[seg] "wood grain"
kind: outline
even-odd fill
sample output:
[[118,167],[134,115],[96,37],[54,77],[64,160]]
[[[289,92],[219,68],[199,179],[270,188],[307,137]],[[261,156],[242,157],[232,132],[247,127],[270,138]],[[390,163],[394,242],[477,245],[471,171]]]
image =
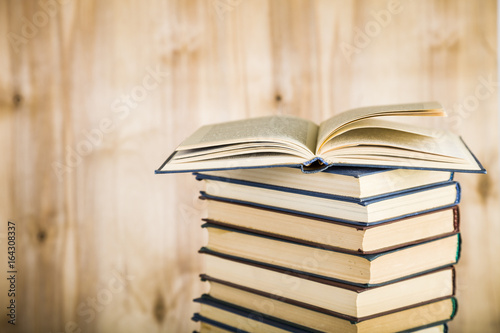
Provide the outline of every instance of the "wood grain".
[[[497,7],[496,1],[401,1],[389,17],[377,24],[377,15],[392,8],[389,1],[237,1],[231,0],[185,1],[24,1],[0,0],[0,149],[4,157],[0,170],[1,268],[6,267],[6,223],[9,218],[17,223],[18,264],[17,325],[13,328],[2,318],[0,331],[21,332],[189,332],[197,327],[189,320],[196,307],[191,301],[207,287],[197,279],[204,265],[196,250],[206,241],[199,222],[204,213],[204,204],[196,199],[200,186],[190,175],[155,176],[153,172],[182,139],[203,124],[269,114],[293,114],[320,121],[347,108],[374,104],[439,99],[450,113],[448,120],[425,120],[426,125],[451,129],[461,135],[489,171],[488,176],[458,175],[463,191],[461,209],[462,217],[463,249],[458,271],[459,314],[450,325],[453,332],[498,332],[500,328],[500,269],[498,264],[500,221],[498,146]],[[0,281],[0,298],[3,310],[8,299],[6,278]],[[359,30],[371,35],[360,40]],[[13,42],[13,33],[21,37]]]

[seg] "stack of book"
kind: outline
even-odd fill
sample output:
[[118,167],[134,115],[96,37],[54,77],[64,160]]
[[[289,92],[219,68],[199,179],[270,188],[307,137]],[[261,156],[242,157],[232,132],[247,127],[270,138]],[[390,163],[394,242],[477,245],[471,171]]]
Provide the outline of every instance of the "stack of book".
[[459,137],[446,131],[435,131],[378,119],[382,116],[441,116],[445,114],[438,102],[353,109],[326,120],[318,126],[300,118],[275,116],[204,126],[185,140],[156,172],[161,173],[192,172],[207,185],[199,198],[206,201],[208,208],[204,226],[210,238],[201,250],[206,260],[206,271],[200,278],[210,284],[210,292],[195,300],[201,307],[192,319],[200,322],[201,332],[396,332],[405,331],[446,332],[446,323],[456,314],[457,302],[454,297],[455,273],[453,266],[458,261],[460,252],[459,216],[460,185],[452,179],[455,171],[485,173],[484,169]]
[[393,169],[353,168],[338,167],[316,174],[305,174],[295,168],[277,168],[202,172],[196,173],[197,179],[206,181],[206,189],[200,198],[207,201],[207,217],[203,226],[208,230],[209,242],[199,251],[206,255],[206,273],[200,276],[210,283],[210,292],[196,300],[202,306],[194,318],[202,323],[203,331],[280,332],[284,331],[353,332],[395,332],[431,327],[438,333],[444,329],[443,324],[454,316],[457,306],[454,297],[454,264],[458,261],[460,250],[458,205],[460,189],[451,172]]

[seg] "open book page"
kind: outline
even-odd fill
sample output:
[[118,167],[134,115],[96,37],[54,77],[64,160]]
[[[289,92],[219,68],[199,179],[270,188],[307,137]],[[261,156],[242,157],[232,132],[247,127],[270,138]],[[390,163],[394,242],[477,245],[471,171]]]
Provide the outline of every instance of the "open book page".
[[224,158],[230,156],[232,157],[240,155],[245,155],[257,153],[282,154],[291,155],[304,158],[304,154],[299,150],[292,147],[287,147],[282,145],[264,142],[257,142],[259,143],[245,144],[239,144],[223,146],[219,149],[207,149],[185,150],[179,151],[175,156],[171,163],[186,163],[190,162]]
[[326,120],[319,126],[310,121],[291,116],[272,116],[248,119],[204,126],[191,135],[172,153],[157,171],[161,173],[227,169],[302,165],[304,172],[318,171],[330,165],[341,165],[375,167],[400,167],[414,169],[432,169],[477,172],[486,172],[470,151],[460,137],[448,132],[422,128],[407,124],[393,122],[378,116],[441,116],[446,115],[438,102],[423,103],[368,107],[350,110]]
[[266,152],[273,153],[286,153],[299,156],[302,156],[302,150],[293,146],[289,147],[279,143],[259,141],[257,142],[246,143],[225,145],[206,148],[183,150],[178,151],[175,156],[175,160],[178,162],[188,162],[194,160],[198,160],[222,157],[229,155],[235,155],[246,154],[265,149]]
[[187,171],[191,172],[203,170],[217,170],[222,169],[245,168],[261,167],[282,166],[288,165],[295,166],[304,162],[304,159],[299,157],[288,154],[283,154],[269,153],[253,153],[237,155],[230,155],[222,158],[218,158],[203,160],[188,162],[178,162],[172,159],[163,170],[176,171]]
[[332,117],[322,122],[319,127],[316,152],[318,152],[325,143],[335,135],[336,131],[347,125],[366,118],[382,116],[444,116],[446,115],[439,103],[435,102],[429,102],[425,103],[418,103],[376,106],[359,108],[346,111]]
[[457,164],[475,164],[472,156],[459,137],[449,132],[443,131],[438,131],[434,132],[434,136],[428,136],[390,129],[365,128],[365,129],[354,130],[347,132],[332,139],[325,144],[323,148],[323,156],[328,160],[340,157],[357,156],[354,158],[362,158],[369,155],[377,155],[382,156],[386,159],[390,159],[391,156],[396,157],[403,157],[409,160],[425,160]]
[[256,118],[203,126],[184,141],[177,149],[177,151],[190,150],[209,147],[214,149],[214,152],[227,149],[227,145],[243,144],[255,142],[275,143],[285,146],[293,147],[302,153],[305,158],[310,158],[314,156],[313,152],[315,151],[318,126],[310,121],[291,116],[269,116]]
[[[426,136],[437,136],[441,135],[441,131],[435,130],[431,128],[426,128],[403,123],[395,122],[382,119],[378,118],[366,118],[353,122],[349,123],[335,131],[335,137],[340,135],[351,130],[354,130],[368,128],[379,128],[390,129],[405,132]],[[318,154],[321,154],[327,143],[319,150]]]

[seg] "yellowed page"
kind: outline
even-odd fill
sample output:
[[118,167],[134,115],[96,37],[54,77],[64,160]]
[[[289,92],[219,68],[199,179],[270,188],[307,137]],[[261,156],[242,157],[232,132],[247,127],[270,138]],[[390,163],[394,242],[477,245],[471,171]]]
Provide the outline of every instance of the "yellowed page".
[[286,165],[295,166],[304,162],[303,158],[288,154],[283,154],[269,153],[258,153],[238,155],[228,155],[227,157],[214,159],[202,160],[184,163],[177,163],[172,160],[164,166],[161,170],[176,171],[184,171],[188,170],[193,171],[223,169],[242,168],[263,167],[282,166]]
[[377,128],[397,130],[399,131],[411,133],[424,136],[438,136],[440,131],[430,128],[426,128],[409,124],[391,121],[378,118],[366,118],[348,124],[342,127],[335,131],[335,137],[340,135],[351,130],[355,130],[363,128]]
[[172,161],[171,159],[171,163],[186,163],[193,162],[216,159],[224,158],[229,156],[234,157],[240,155],[256,154],[260,153],[277,154],[283,154],[295,156],[304,158],[303,153],[294,149],[287,147],[281,146],[259,145],[254,147],[250,147],[247,145],[242,145],[247,147],[239,148],[239,144],[234,145],[230,145],[235,147],[235,149],[227,150],[216,152],[212,152],[208,154],[200,154],[195,156],[185,157],[178,158],[178,153]]
[[350,131],[328,141],[324,148],[323,157],[330,163],[345,163],[362,164],[412,166],[439,168],[481,170],[470,152],[458,136],[446,131],[435,132],[435,136],[425,136],[404,132],[386,129],[361,129]]
[[338,136],[332,139],[325,144],[324,149],[326,155],[328,151],[339,150],[344,147],[364,145],[379,146],[384,146],[417,151],[432,154],[460,158],[464,158],[464,152],[460,148],[464,144],[457,144],[457,140],[450,132],[440,131],[440,135],[434,137],[418,135],[411,133],[388,129],[365,129],[353,130]]
[[202,158],[206,156],[211,156],[212,159],[215,154],[224,154],[229,155],[241,151],[248,151],[247,152],[254,150],[262,150],[262,148],[269,152],[273,152],[273,149],[277,149],[281,150],[286,149],[289,153],[294,154],[299,156],[303,156],[303,150],[300,149],[294,146],[289,147],[279,143],[263,141],[258,142],[244,143],[226,145],[213,147],[178,151],[175,155],[173,159],[180,161],[185,161],[191,158]]
[[381,159],[390,159],[393,157],[408,158],[422,160],[427,160],[436,162],[457,163],[462,163],[464,160],[454,157],[446,156],[402,148],[377,145],[355,145],[351,146],[348,146],[325,153],[326,157],[333,156],[336,158],[342,157],[355,158],[365,158],[365,156],[377,156]]
[[424,103],[420,103],[402,104],[375,106],[352,109],[341,113],[322,122],[319,127],[316,152],[318,152],[321,148],[329,139],[335,135],[335,132],[344,126],[362,119],[379,116],[445,116],[446,114],[439,103],[435,102],[426,102]]
[[269,116],[203,126],[184,141],[177,149],[177,151],[226,145],[231,144],[267,141],[299,147],[307,157],[313,157],[315,150],[318,126],[310,121],[291,116]]

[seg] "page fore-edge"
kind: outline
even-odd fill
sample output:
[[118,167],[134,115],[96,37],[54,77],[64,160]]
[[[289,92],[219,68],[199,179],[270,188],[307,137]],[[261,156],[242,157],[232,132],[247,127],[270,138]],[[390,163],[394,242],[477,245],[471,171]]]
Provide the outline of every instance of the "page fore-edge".
[[[452,303],[452,312],[448,319],[409,329],[403,332],[408,332],[429,327],[442,325],[451,320],[455,317],[458,307],[456,298],[453,296],[447,296],[393,310],[380,314],[359,318],[352,317],[347,315],[340,314],[316,306],[295,301],[287,298],[266,293],[261,291],[256,292],[252,289],[240,286],[234,285],[231,283],[212,278],[202,274],[200,276],[203,281],[212,281],[226,285],[230,287],[242,290],[246,292],[253,293],[260,296],[296,306],[337,318],[348,321],[350,324],[355,325],[361,322],[383,316],[407,310],[416,308],[430,304],[437,303],[446,300],[450,300]],[[221,305],[220,309],[230,312],[234,309],[240,309],[242,312],[262,315],[271,319],[279,319],[271,315],[267,315],[253,310],[248,309],[238,305],[215,298],[209,294],[203,294],[202,296],[193,300],[195,302],[210,305],[217,307]],[[197,321],[194,317],[203,317],[196,313],[192,320]],[[230,327],[229,325],[224,324],[222,325]],[[287,324],[291,322],[285,321]],[[205,277],[209,279],[204,280]],[[290,324],[297,325],[295,323]],[[240,332],[244,331],[236,331]]]
[[[301,169],[303,173],[315,173],[323,171],[329,168],[337,166],[358,167],[380,168],[387,169],[404,169],[417,170],[442,171],[485,174],[486,170],[479,161],[466,144],[461,136],[460,139],[481,170],[463,170],[448,168],[450,169],[439,168],[417,167],[383,165],[385,166],[366,164],[342,163],[334,163],[328,164],[322,157],[317,156],[310,160],[302,163],[296,164],[266,165],[259,166],[218,168],[197,169],[175,170],[166,171],[161,169],[172,159],[177,152],[176,149],[155,172],[155,174],[183,173],[192,172],[225,170],[248,169],[253,169],[275,167],[296,167]],[[310,166],[316,164],[315,168]]]
[[[347,320],[352,323],[356,323],[400,311],[443,300],[452,298],[453,300],[455,293],[455,270],[453,266],[451,268],[452,271],[453,287],[451,294],[433,299],[391,310],[375,314],[362,317],[356,317],[331,310],[285,297],[281,295],[277,295],[267,292],[247,287],[213,277],[206,274],[200,274],[199,276],[202,281],[211,281],[234,288],[256,294],[264,297],[276,299],[283,302],[302,307]],[[351,288],[354,286],[345,285],[346,289],[351,290],[358,293],[371,289],[378,287],[358,288]],[[454,317],[457,311],[458,306],[454,306],[450,319]],[[450,268],[441,269],[441,270],[450,269]]]
[[368,283],[366,284],[358,283],[308,272],[298,270],[287,267],[261,262],[251,259],[244,258],[211,250],[203,246],[199,251],[199,253],[211,255],[221,258],[245,264],[252,265],[266,269],[282,272],[285,272],[290,275],[296,275],[299,277],[307,279],[314,278],[349,286],[363,288],[374,288],[383,286],[429,273],[451,267],[457,263],[459,258],[461,249],[460,236],[461,235],[457,234],[458,240],[456,262],[436,267],[405,276],[381,283],[373,284]]
[[[283,212],[301,215],[301,216],[310,217],[341,222],[353,225],[364,226],[368,226],[375,225],[400,219],[421,214],[455,206],[460,202],[461,194],[461,189],[458,182],[453,181],[448,183],[455,184],[456,192],[456,198],[454,203],[417,212],[410,213],[403,215],[378,221],[370,222],[363,222],[351,220],[335,218],[328,216],[321,215],[273,206],[256,203],[235,199],[216,196],[208,194],[204,191],[200,191],[201,197],[205,197],[209,199],[217,200],[225,202],[240,204],[244,204],[248,206],[263,208]],[[381,200],[378,197],[376,200],[369,202],[364,202],[365,205]],[[440,184],[434,187],[446,186],[446,184]],[[381,199],[388,199],[385,197]]]
[[205,179],[253,187],[283,192],[321,198],[356,203],[365,206],[382,200],[418,192],[448,185],[452,183],[458,183],[451,180],[453,177],[453,173],[451,173],[450,180],[413,187],[363,198],[352,197],[334,194],[312,191],[296,188],[263,183],[224,177],[219,176],[215,176],[197,173],[193,173],[197,180],[203,180]]

